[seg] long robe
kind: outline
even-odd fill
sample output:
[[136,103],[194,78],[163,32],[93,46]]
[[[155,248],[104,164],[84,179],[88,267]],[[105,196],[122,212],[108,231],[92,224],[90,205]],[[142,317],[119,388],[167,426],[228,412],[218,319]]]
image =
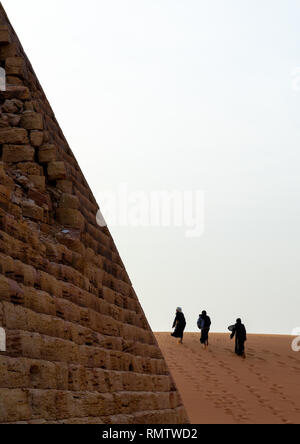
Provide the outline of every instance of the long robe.
[[173,337],[182,339],[186,325],[186,321],[183,313],[177,312],[173,325],[173,328],[175,328],[175,331],[171,334]]
[[245,326],[242,324],[237,323],[234,327],[233,330],[231,337],[233,339],[235,336],[235,353],[239,356],[243,356],[245,351],[245,343],[247,340],[247,334]]
[[209,333],[211,325],[211,321],[209,317],[210,316],[203,316],[203,315],[200,317],[203,323],[203,327],[201,330],[201,336],[200,340],[201,344],[206,345],[208,345]]

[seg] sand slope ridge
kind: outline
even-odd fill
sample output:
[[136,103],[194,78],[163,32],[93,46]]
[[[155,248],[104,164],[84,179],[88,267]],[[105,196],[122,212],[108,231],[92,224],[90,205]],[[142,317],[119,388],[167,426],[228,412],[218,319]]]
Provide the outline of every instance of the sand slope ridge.
[[211,334],[210,339],[210,347],[208,351],[204,351],[200,345],[200,333],[185,333],[184,344],[180,345],[167,333],[157,333],[156,337],[180,392],[191,422],[195,424],[262,424],[281,424],[300,424],[300,353],[293,352],[291,348],[292,338],[288,336],[248,335],[248,341],[246,347],[247,359],[243,360],[234,354],[234,341],[229,341],[229,334]]

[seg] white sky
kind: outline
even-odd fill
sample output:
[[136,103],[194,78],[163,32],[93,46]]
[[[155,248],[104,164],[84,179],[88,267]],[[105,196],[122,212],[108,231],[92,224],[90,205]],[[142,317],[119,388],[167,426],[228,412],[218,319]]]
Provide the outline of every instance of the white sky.
[[300,93],[293,89],[292,71],[300,66],[300,6],[297,0],[109,0],[3,0],[3,4],[46,93],[61,126],[96,197],[104,190],[117,191],[120,183],[127,183],[130,190],[206,190],[205,235],[197,239],[187,239],[182,228],[115,228],[111,230],[153,330],[170,330],[176,306],[182,306],[187,317],[189,330],[195,330],[197,315],[205,308],[213,318],[213,331],[223,331],[241,315],[250,332],[273,333],[289,333],[300,324],[300,235],[299,163],[300,159]]

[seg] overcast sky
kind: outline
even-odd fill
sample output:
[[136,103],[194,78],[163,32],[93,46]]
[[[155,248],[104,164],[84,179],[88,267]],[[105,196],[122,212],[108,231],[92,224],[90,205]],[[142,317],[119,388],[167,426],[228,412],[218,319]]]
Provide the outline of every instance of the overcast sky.
[[121,183],[130,191],[205,191],[205,231],[201,237],[187,239],[185,227],[112,227],[111,231],[152,328],[163,331],[170,330],[176,306],[182,306],[187,318],[189,331],[195,330],[198,313],[205,308],[213,319],[213,331],[223,331],[240,315],[251,332],[288,334],[300,324],[300,198],[299,166],[300,156],[300,6],[297,0],[110,0],[3,0],[3,4],[46,93],[60,124],[99,203],[103,191],[118,192]]

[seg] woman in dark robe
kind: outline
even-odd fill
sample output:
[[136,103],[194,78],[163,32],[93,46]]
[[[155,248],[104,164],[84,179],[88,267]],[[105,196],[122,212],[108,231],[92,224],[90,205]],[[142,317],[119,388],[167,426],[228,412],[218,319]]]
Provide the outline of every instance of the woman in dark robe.
[[199,315],[198,326],[200,328],[201,332],[201,336],[200,341],[203,346],[204,350],[208,347],[209,343],[209,334],[211,326],[211,320],[206,311],[202,311],[202,315]]
[[244,358],[246,357],[245,352],[245,343],[247,340],[247,334],[245,326],[242,323],[241,319],[237,319],[235,326],[234,326],[232,331],[231,338],[232,340],[235,336],[235,352],[238,356],[242,356]]
[[178,342],[180,344],[184,343],[183,342],[183,338],[184,332],[186,326],[186,322],[184,314],[183,315],[182,310],[179,306],[176,311],[176,316],[172,328],[175,328],[175,331],[170,335],[172,336],[179,339]]

